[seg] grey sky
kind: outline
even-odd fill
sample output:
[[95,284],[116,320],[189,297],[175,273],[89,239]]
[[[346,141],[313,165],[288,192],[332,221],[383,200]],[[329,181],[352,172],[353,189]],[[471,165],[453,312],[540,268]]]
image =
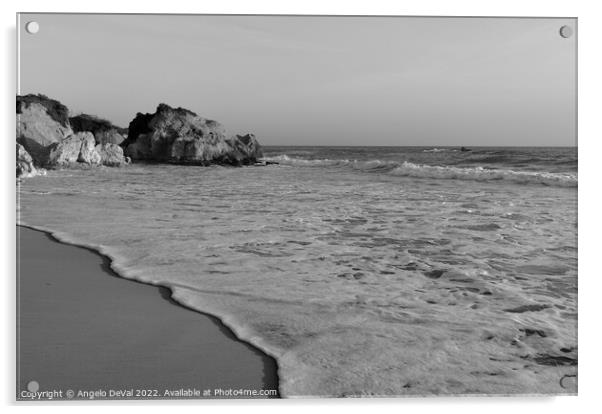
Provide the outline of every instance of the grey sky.
[[[362,17],[93,15],[21,14],[21,93],[43,93],[66,104],[74,112],[92,113],[126,127],[137,112],[153,112],[159,102],[185,107],[224,124],[229,133],[254,132],[264,145],[575,145],[576,35],[566,40],[559,35],[559,28],[566,23],[576,29],[575,19],[439,18]],[[32,19],[41,23],[37,35],[26,34],[24,24]]]

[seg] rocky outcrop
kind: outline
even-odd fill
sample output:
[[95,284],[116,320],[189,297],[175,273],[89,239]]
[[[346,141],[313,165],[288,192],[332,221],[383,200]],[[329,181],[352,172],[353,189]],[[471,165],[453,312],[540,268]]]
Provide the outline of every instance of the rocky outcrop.
[[99,154],[100,158],[100,162],[102,165],[114,167],[118,166],[122,166],[130,162],[129,158],[125,157],[122,149],[119,145],[112,143],[104,143],[96,145],[95,150]]
[[[155,113],[139,114],[131,121],[128,130],[117,127],[108,121],[91,115],[82,114],[69,118],[67,107],[43,95],[17,96],[17,142],[23,146],[17,148],[17,174],[26,175],[37,167],[62,168],[103,165],[108,166],[121,166],[129,163],[131,159],[158,162],[201,165],[219,164],[236,166],[254,164],[262,155],[262,148],[253,134],[238,135],[228,138],[221,123],[201,117],[189,110],[181,108],[173,108],[165,104],[160,104]],[[127,138],[123,137],[127,130]]]
[[124,156],[122,148],[116,144],[108,143],[100,144],[96,145],[94,135],[90,132],[80,132],[63,139],[60,143],[55,143],[50,146],[48,158],[46,165],[50,168],[61,168],[86,165],[92,166],[99,165],[112,166],[110,167],[122,166],[128,163]]
[[54,143],[49,146],[49,151],[48,158],[46,162],[47,167],[51,168],[66,167],[71,166],[76,163],[82,163],[90,165],[96,165],[100,163],[101,157],[95,149],[95,140],[93,134],[89,132],[79,132],[68,137],[57,143]]
[[[30,168],[27,164],[31,158],[31,167],[62,168],[68,167],[105,165],[110,166],[121,166],[127,163],[122,150],[116,142],[121,142],[124,138],[119,129],[107,121],[87,115],[81,115],[71,118],[76,126],[73,131],[67,108],[59,102],[41,95],[17,96],[17,142],[22,145],[22,152],[17,146],[17,174],[27,175]],[[85,128],[97,131],[99,138]]]
[[127,135],[127,130],[116,126],[110,122],[92,115],[83,114],[68,118],[73,132],[83,132],[88,131],[93,133],[97,144],[104,144],[108,143],[115,144],[121,144],[125,139],[125,135]]
[[59,102],[46,97],[43,95],[27,95],[25,96],[17,96],[17,140],[33,158],[37,165],[42,165],[47,157],[49,145],[60,141],[66,137],[73,134],[67,115],[68,111],[66,107]]
[[38,174],[38,172],[34,165],[33,159],[30,155],[20,143],[16,143],[16,177],[30,177],[34,176]]
[[258,142],[254,134],[247,134],[245,135],[236,135],[229,139],[229,143],[236,152],[237,159],[242,160],[249,160],[255,163],[259,158],[263,157],[263,153],[261,147]]
[[262,153],[260,145],[253,135],[235,136],[227,140],[223,126],[215,121],[203,118],[191,111],[181,108],[173,108],[165,104],[160,104],[154,114],[145,114],[139,113],[130,124],[128,130],[128,139],[122,144],[125,148],[125,155],[130,157],[134,160],[141,160],[184,164],[207,165],[211,164],[242,165],[255,163]]

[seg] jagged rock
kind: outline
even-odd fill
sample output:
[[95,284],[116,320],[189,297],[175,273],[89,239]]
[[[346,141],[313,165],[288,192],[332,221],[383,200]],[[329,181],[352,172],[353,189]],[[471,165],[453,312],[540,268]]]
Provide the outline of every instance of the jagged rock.
[[94,165],[101,163],[101,158],[100,154],[96,151],[95,147],[96,141],[94,135],[90,132],[82,132],[75,134],[80,136],[82,143],[79,155],[77,161],[83,163]]
[[263,153],[261,147],[258,142],[254,134],[248,134],[244,135],[236,135],[230,138],[229,142],[232,147],[236,149],[239,163],[246,164],[253,162],[256,162],[257,159],[263,157]]
[[37,170],[34,165],[33,159],[23,146],[16,142],[16,177],[31,177],[37,175]]
[[[84,114],[69,118],[67,107],[59,102],[42,95],[17,96],[17,142],[23,145],[21,165],[19,159],[19,147],[17,147],[17,172],[22,171],[25,175],[28,170],[27,161],[24,154],[33,159],[33,163],[37,167],[43,166],[51,168],[86,165],[95,165],[120,166],[128,163],[122,149],[117,144],[124,140],[123,134],[125,130],[115,126],[108,121],[92,116]],[[95,137],[92,131],[96,131],[99,137]],[[72,121],[74,128],[70,128]]]
[[93,134],[89,132],[79,132],[64,139],[57,143],[54,143],[49,146],[49,152],[47,162],[47,166],[52,168],[69,166],[77,162],[94,165],[100,163],[101,157],[95,149],[95,140]]
[[131,141],[129,136],[123,144],[125,149],[125,154],[129,157],[134,160],[154,160],[155,158],[152,152],[151,136],[148,134],[140,134],[135,141]]
[[96,143],[99,144],[113,144],[118,145],[122,143],[126,139],[125,136],[120,133],[116,130],[108,130],[104,131],[98,131],[95,133]]
[[43,95],[26,95],[24,96],[17,96],[17,140],[32,157],[36,165],[42,165],[46,163],[48,152],[48,146],[52,144],[60,141],[73,133],[70,127],[67,115],[68,111],[66,107],[59,102],[51,99]]
[[107,166],[121,166],[129,163],[128,159],[124,156],[123,149],[118,145],[111,143],[102,143],[104,144],[99,144],[94,148],[100,157],[100,164]]
[[93,133],[97,144],[106,144],[104,143],[121,144],[125,139],[126,129],[115,126],[110,122],[92,115],[82,114],[68,118],[74,132],[81,132],[88,131]]
[[60,142],[51,145],[47,166],[52,168],[73,166],[75,162],[90,165],[121,166],[128,163],[123,154],[123,150],[120,146],[111,143],[107,143],[95,145],[94,135],[90,132],[80,132],[66,138]]
[[181,108],[173,108],[165,104],[160,104],[154,114],[145,114],[139,113],[130,124],[128,130],[128,139],[122,144],[125,148],[125,155],[130,157],[134,160],[143,160],[174,163],[206,165],[213,164],[242,165],[254,163],[261,154],[261,148],[253,135],[237,136],[226,140],[224,128],[218,122],[203,118],[191,111]]
[[233,157],[231,162],[228,157],[234,155],[232,148],[223,136],[215,135],[210,132],[208,136],[204,136],[201,138],[196,135],[188,135],[179,137],[174,140],[169,150],[169,156],[167,161],[178,163],[208,165],[213,162],[217,163],[230,164],[235,163]]

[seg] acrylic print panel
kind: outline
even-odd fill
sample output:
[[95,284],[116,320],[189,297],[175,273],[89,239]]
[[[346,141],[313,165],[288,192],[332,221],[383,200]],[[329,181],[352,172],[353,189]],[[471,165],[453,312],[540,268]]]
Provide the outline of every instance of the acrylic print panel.
[[576,394],[577,390],[577,217],[576,66],[577,20],[573,18],[502,18],[19,14],[19,70],[17,105],[18,249],[17,398],[23,400],[68,399],[127,399]]

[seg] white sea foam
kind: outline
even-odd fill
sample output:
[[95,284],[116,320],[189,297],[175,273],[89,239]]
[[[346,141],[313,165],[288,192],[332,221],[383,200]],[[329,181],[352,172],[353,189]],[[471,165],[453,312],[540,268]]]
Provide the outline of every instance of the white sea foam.
[[92,171],[51,171],[45,176],[21,181],[19,220],[59,235],[62,239],[93,247],[113,258],[113,268],[125,277],[172,288],[177,301],[218,317],[242,338],[278,359],[281,392],[283,396],[550,393],[575,392],[560,385],[560,377],[576,373],[577,252],[574,234],[576,221],[576,189],[537,185],[519,186],[509,180],[466,181],[407,178],[412,185],[402,185],[389,173],[366,174],[360,170],[329,165],[324,168],[280,167],[219,168],[133,165],[127,168]]
[[459,151],[455,149],[441,148],[432,148],[430,149],[424,149],[423,152],[428,153],[446,152],[448,151],[452,152],[456,152]]
[[467,168],[462,168],[446,166],[437,166],[421,165],[405,162],[390,172],[392,175],[423,178],[468,180],[485,181],[495,181],[499,180],[522,184],[541,184],[550,186],[569,187],[576,187],[578,183],[576,174],[567,174],[544,172],[518,171],[507,169],[486,169],[481,167]]
[[521,184],[538,184],[550,186],[569,187],[578,187],[577,173],[559,173],[535,171],[518,171],[509,169],[474,167],[463,167],[428,165],[408,162],[399,163],[394,161],[372,160],[367,161],[343,159],[307,159],[287,156],[286,154],[264,158],[265,161],[277,162],[285,165],[314,167],[329,166],[346,166],[358,170],[369,172],[377,170],[383,170],[390,175],[419,178],[488,181],[503,181]]
[[265,157],[261,160],[266,161],[277,162],[285,165],[302,166],[324,166],[347,165],[352,161],[345,159],[307,159],[295,157],[290,156],[285,154],[269,157]]

